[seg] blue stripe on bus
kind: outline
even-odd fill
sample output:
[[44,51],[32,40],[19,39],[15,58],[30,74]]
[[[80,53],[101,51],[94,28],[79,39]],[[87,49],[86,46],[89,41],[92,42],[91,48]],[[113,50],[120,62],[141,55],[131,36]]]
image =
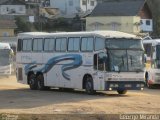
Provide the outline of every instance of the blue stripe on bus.
[[82,65],[82,56],[77,54],[69,54],[65,55],[54,57],[48,60],[48,62],[44,65],[45,66],[39,69],[34,69],[34,70],[32,69],[37,67],[37,65],[35,61],[31,63],[26,65],[24,69],[25,69],[25,74],[27,75],[30,70],[31,72],[31,70],[35,72],[39,72],[46,73],[50,71],[52,67],[58,63],[59,62],[66,60],[73,60],[73,62],[71,63],[62,65],[61,69],[63,77],[68,80],[70,80],[70,74],[69,76],[66,72],[65,74],[65,71],[76,68]]

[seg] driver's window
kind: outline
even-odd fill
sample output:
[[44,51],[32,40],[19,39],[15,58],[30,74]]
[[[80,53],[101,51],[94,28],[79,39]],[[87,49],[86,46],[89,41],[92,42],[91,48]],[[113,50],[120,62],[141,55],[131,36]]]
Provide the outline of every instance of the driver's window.
[[94,57],[94,69],[101,71],[107,70],[108,69],[107,64],[107,55],[104,53],[97,53],[99,54],[95,54]]
[[103,71],[105,70],[104,64],[105,62],[105,58],[104,53],[99,53],[98,56],[98,70]]

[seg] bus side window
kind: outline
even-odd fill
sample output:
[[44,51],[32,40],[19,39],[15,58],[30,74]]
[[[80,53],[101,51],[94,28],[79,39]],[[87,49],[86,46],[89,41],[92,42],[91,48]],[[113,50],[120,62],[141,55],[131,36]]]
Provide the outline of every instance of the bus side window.
[[67,45],[66,47],[67,43],[67,38],[57,38],[56,41],[56,51],[61,52],[62,52],[66,51]]
[[23,39],[23,45],[22,49],[23,51],[27,51],[27,40],[25,39]]
[[105,44],[104,41],[106,41],[102,38],[98,37],[96,37],[95,42],[95,48],[96,52],[98,50],[103,50],[105,48]]
[[81,44],[81,51],[87,52],[92,51],[93,51],[93,45],[94,43],[93,42],[94,38],[90,37],[84,37],[83,39],[82,37]]
[[22,39],[18,39],[17,51],[21,51],[22,49]]
[[44,51],[53,51],[54,49],[55,43],[55,39],[53,38],[45,38],[44,43]]
[[97,70],[97,54],[95,54],[94,57],[94,69]]
[[106,53],[101,52],[101,53],[98,54],[98,69],[99,71],[103,71],[106,70],[104,71],[108,70],[107,61],[107,57]]
[[69,38],[68,41],[68,51],[74,52],[77,51],[75,52],[79,51],[80,43],[80,38],[76,38],[75,36],[75,38],[73,37],[71,38]]
[[43,51],[43,39],[41,38],[35,38],[33,41],[33,51]]
[[99,53],[98,56],[98,70],[103,71],[104,71],[104,53]]

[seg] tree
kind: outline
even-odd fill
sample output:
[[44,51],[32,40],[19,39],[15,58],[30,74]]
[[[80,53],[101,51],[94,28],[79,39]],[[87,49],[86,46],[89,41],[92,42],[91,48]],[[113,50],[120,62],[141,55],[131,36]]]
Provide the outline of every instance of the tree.
[[32,26],[31,23],[27,22],[24,18],[20,17],[17,17],[15,18],[17,27],[16,31],[17,33],[20,32],[30,32],[32,27],[30,26]]
[[160,15],[159,17],[160,9],[160,0],[148,0],[147,3],[148,3],[150,8],[152,12],[153,18],[153,36],[160,36]]

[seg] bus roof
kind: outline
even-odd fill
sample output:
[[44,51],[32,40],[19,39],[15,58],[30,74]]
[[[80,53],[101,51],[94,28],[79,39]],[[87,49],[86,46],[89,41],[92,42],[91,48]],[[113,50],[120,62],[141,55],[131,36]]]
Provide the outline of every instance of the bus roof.
[[0,49],[11,49],[9,43],[0,43]]
[[160,43],[160,39],[153,39],[149,40],[143,40],[143,43],[146,44],[152,44],[150,43],[155,44],[159,44]]
[[107,38],[126,38],[141,39],[135,35],[130,34],[122,32],[116,31],[86,31],[82,32],[60,32],[54,33],[38,32],[29,32],[17,34],[19,35],[17,36],[21,38],[22,37],[43,37],[48,36],[46,37],[59,36],[66,36],[64,37],[71,36],[78,36],[76,35],[83,36],[97,35]]

